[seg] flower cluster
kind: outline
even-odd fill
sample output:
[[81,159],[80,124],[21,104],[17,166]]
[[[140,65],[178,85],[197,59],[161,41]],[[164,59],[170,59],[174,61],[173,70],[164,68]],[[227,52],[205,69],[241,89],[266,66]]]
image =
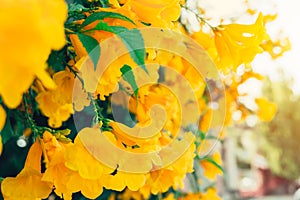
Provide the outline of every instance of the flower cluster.
[[[220,199],[213,185],[202,187],[203,180],[214,182],[217,175],[223,174],[221,154],[217,150],[210,153],[213,146],[225,137],[225,127],[233,123],[233,113],[241,112],[240,123],[251,115],[257,115],[261,121],[270,121],[276,112],[276,105],[262,97],[254,100],[258,109],[251,109],[241,102],[238,87],[251,78],[261,79],[262,77],[251,70],[251,63],[257,54],[266,51],[274,58],[283,54],[289,47],[288,41],[272,41],[268,35],[265,26],[266,22],[274,19],[259,12],[256,16],[256,21],[252,24],[221,24],[216,27],[210,25],[205,16],[190,10],[197,17],[200,29],[196,32],[189,32],[187,24],[180,20],[181,10],[190,11],[185,1],[173,0],[113,0],[103,1],[93,0],[83,1],[79,4],[68,4],[62,0],[47,0],[9,1],[5,0],[0,7],[0,156],[10,136],[9,131],[21,132],[20,138],[32,144],[19,172],[15,172],[15,177],[6,176],[1,182],[1,191],[4,199],[44,199],[51,195],[55,195],[63,199],[71,199],[75,195],[81,195],[91,199],[104,195],[111,199],[148,199],[155,195],[165,200],[178,199]],[[283,51],[275,55],[272,51],[275,46],[281,46]],[[242,73],[237,71],[241,66],[245,67]]]

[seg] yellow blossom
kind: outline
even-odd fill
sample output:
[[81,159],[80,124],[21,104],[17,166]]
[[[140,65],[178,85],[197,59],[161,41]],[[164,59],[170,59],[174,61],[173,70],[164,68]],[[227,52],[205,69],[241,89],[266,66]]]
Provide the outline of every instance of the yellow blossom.
[[214,38],[211,34],[203,32],[201,29],[200,31],[193,33],[191,37],[202,46],[213,60],[217,60],[218,53],[217,52],[216,46],[214,40]]
[[62,0],[53,1],[49,0],[42,1],[34,0],[23,1],[21,0],[11,1],[6,0],[1,2],[0,13],[0,25],[1,23],[0,35],[0,93],[5,104],[10,108],[14,108],[18,106],[22,99],[22,95],[29,87],[32,83],[35,77],[39,78],[47,88],[54,88],[55,85],[45,70],[48,57],[52,49],[57,50],[63,47],[65,43],[64,26],[64,22],[67,16],[67,8],[66,3]]
[[37,140],[31,147],[28,154],[24,167],[20,173],[14,178],[9,177],[4,179],[1,185],[1,189],[3,193],[5,199],[17,200],[22,199],[26,200],[39,199],[46,199],[52,190],[52,184],[48,182],[42,181],[41,166],[41,162],[42,150],[40,145]]
[[[74,151],[74,144],[68,143],[69,144],[64,144],[58,141],[57,140],[54,135],[46,131],[43,135],[43,147],[45,150],[46,156],[48,160],[47,168],[45,172],[42,177],[43,181],[51,182],[55,188],[54,191],[58,196],[62,197],[67,200],[72,200],[72,193],[78,192],[80,191],[85,197],[93,199],[98,197],[103,191],[102,187],[102,183],[101,179],[94,174],[93,175],[92,179],[82,177],[78,170],[74,170],[70,168],[67,162],[69,157],[68,152],[72,151],[72,153],[76,153],[78,151]],[[81,158],[85,160],[80,162],[86,162],[90,161],[86,156]],[[94,171],[88,171],[89,173],[98,173]],[[93,165],[96,163],[86,163]],[[92,165],[89,169],[93,169]],[[78,160],[72,160],[75,162]]]
[[155,122],[150,123],[152,124],[144,123],[137,123],[134,127],[130,128],[120,123],[114,122],[113,121],[108,124],[114,129],[112,131],[117,139],[117,143],[121,147],[125,146],[124,145],[124,144],[130,147],[137,145],[141,148],[131,150],[137,152],[149,152],[152,150],[156,150],[158,149],[157,145],[159,145],[159,139],[161,135],[160,129],[162,128],[155,124]]
[[64,149],[66,148],[61,148],[63,149],[56,151],[49,163],[48,167],[42,177],[42,180],[45,181],[53,183],[53,184],[55,188],[54,192],[59,196],[62,198],[63,197],[67,200],[71,200],[72,193],[78,191],[69,189],[67,184],[71,177],[77,174],[73,171],[67,168],[64,163],[65,162],[64,157]]
[[[200,163],[204,170],[204,176],[209,179],[214,180],[216,180],[215,179],[217,175],[221,175],[223,173],[221,169],[211,162],[204,159],[205,160],[200,161]],[[209,158],[212,159],[216,164],[221,165],[222,163],[221,156],[219,152],[214,152],[212,156]]]
[[155,121],[161,121],[166,120],[165,124],[162,128],[169,130],[172,134],[176,135],[178,131],[180,123],[180,108],[179,99],[174,95],[172,91],[163,86],[159,85],[147,85],[139,88],[138,101],[137,103],[135,98],[130,98],[129,109],[130,111],[136,114],[136,117],[139,122],[145,122],[150,120],[150,112],[149,114],[150,108],[154,105],[161,105],[164,110],[165,110],[166,114],[166,119],[163,119],[164,115],[160,114],[154,116],[156,117]]
[[164,200],[175,200],[175,198],[173,193],[169,193],[165,198],[162,199]]
[[123,9],[128,9],[132,12],[136,14],[140,20],[140,21],[151,24],[151,26],[160,27],[173,27],[172,22],[177,20],[179,18],[180,14],[180,7],[179,0],[156,0],[152,1],[142,0],[128,0],[123,7],[125,8]]
[[[163,163],[163,168],[156,170],[150,172],[147,176],[145,185],[139,190],[144,196],[148,196],[152,193],[153,194],[157,194],[162,192],[166,192],[172,186],[175,190],[179,188],[183,188],[183,181],[186,173],[193,172],[193,160],[195,155],[194,152],[195,151],[194,138],[193,134],[189,132],[185,134],[183,139],[179,141],[177,140],[173,142],[169,148],[165,148],[159,153]],[[178,156],[178,152],[180,153]]]
[[202,132],[207,132],[209,129],[211,124],[212,114],[212,109],[207,109],[207,111],[201,116],[201,120],[199,122],[199,127]]
[[72,102],[73,100],[73,106],[75,111],[80,111],[84,109],[84,107],[89,106],[91,102],[91,101],[88,96],[88,94],[84,89],[81,83],[77,78],[74,83],[73,97]]
[[76,34],[70,34],[69,37],[71,41],[73,47],[74,47],[77,57],[78,55],[78,60],[83,57],[87,56],[88,54],[85,48],[81,42]]
[[112,174],[104,175],[102,178],[103,185],[106,189],[110,189],[118,191],[122,191],[126,186],[129,190],[133,191],[136,191],[142,187],[145,183],[146,177],[145,179],[145,174],[129,173],[118,171],[113,176]]
[[267,122],[272,120],[276,113],[277,109],[277,105],[275,103],[271,102],[264,98],[256,98],[255,101],[258,107],[257,116],[258,114],[259,119],[263,121],[267,121]]
[[288,38],[281,38],[275,41],[269,40],[260,45],[265,51],[269,53],[273,60],[283,55],[285,52],[290,50],[291,48],[291,44]]
[[177,200],[192,200],[196,199],[203,200],[221,200],[221,199],[217,194],[216,190],[212,188],[210,188],[204,193],[189,193],[183,197],[181,197]]
[[2,106],[1,104],[0,107],[0,133],[3,128],[5,124],[6,120],[6,113],[3,107]]
[[202,193],[201,198],[203,200],[221,200],[221,199],[218,195],[216,189],[210,188],[205,192],[207,193]]
[[230,72],[227,70],[231,69],[235,70],[240,64],[245,63],[250,63],[254,58],[257,54],[262,52],[262,48],[260,46],[264,40],[269,39],[265,29],[263,21],[263,15],[260,13],[255,23],[251,25],[234,24],[224,25],[219,26],[218,28],[214,30],[215,36],[215,42],[217,49],[219,57],[219,62],[218,66],[225,72]]
[[95,154],[101,151],[101,146],[94,141],[93,146],[89,146],[88,150],[86,144],[82,142],[81,138],[85,138],[88,139],[90,135],[92,140],[95,141],[94,135],[101,134],[100,130],[92,128],[85,128],[79,132],[75,139],[74,144],[67,147],[65,154],[65,165],[70,169],[79,173],[82,178],[87,179],[95,180],[101,178],[103,174],[108,174],[114,171],[114,170],[107,167],[100,162],[95,156],[90,153],[91,147]]
[[62,197],[67,200],[71,200],[72,194],[73,193],[78,191],[76,190],[70,190],[67,186],[67,184],[71,177],[76,175],[76,172],[69,169],[65,166],[65,161],[64,156],[65,150],[67,146],[72,145],[70,144],[64,144],[60,142],[58,142],[54,135],[46,131],[45,133],[44,131],[42,142],[43,140],[43,147],[45,151],[45,153],[44,157],[47,158],[47,163],[46,167],[47,167],[42,177],[42,180],[47,182],[51,182],[54,186],[54,191],[58,196]]
[[47,131],[46,130],[43,134],[43,140],[42,138],[43,147],[46,152],[46,155],[43,156],[47,156],[47,159],[51,160],[53,156],[54,156],[56,152],[61,150],[62,149],[62,145],[57,141],[56,137],[49,132]]
[[41,92],[37,95],[36,100],[39,104],[39,108],[45,116],[49,117],[48,124],[52,127],[56,128],[61,126],[63,121],[67,120],[73,112],[72,101],[73,88],[75,79],[74,74],[67,70],[66,70],[55,73],[53,79],[58,86],[55,90],[46,90]]
[[67,188],[71,191],[81,191],[82,194],[86,197],[90,199],[95,199],[102,194],[103,190],[102,181],[102,179],[88,179],[82,178],[77,172],[75,175],[70,177],[70,179],[67,183]]

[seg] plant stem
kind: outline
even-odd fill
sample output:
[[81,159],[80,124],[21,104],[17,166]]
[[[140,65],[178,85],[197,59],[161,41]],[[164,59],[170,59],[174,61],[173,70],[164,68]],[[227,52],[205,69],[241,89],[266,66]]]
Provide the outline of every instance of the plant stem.
[[188,7],[186,5],[182,5],[180,6],[188,11],[192,12],[197,18],[199,20],[210,27],[214,32],[217,28],[212,26],[213,25],[211,25],[202,17],[197,13],[196,12],[192,10]]
[[35,124],[34,120],[32,118],[31,114],[29,112],[29,103],[28,94],[24,94],[23,97],[24,101],[25,113],[25,118],[27,122],[29,125],[29,126],[34,134],[34,136],[38,136],[39,134],[39,130],[37,126]]

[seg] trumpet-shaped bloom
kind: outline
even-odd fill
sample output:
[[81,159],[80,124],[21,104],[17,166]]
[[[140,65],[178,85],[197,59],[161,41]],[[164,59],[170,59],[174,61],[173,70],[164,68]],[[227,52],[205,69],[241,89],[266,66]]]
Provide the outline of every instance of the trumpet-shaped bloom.
[[70,179],[67,183],[67,186],[70,191],[81,191],[82,194],[86,197],[90,199],[95,199],[102,194],[103,190],[102,181],[101,179],[88,179],[82,178],[77,172],[73,177],[72,175]]
[[90,137],[93,141],[93,135],[101,134],[100,130],[92,128],[85,128],[79,132],[75,139],[74,144],[67,147],[65,154],[65,165],[70,169],[79,173],[80,176],[85,179],[95,180],[101,178],[103,174],[108,174],[114,171],[102,164],[94,155],[92,155],[90,151],[92,150],[95,152],[101,151],[101,146],[95,142],[94,142],[93,146],[89,146],[81,141],[81,137],[88,138]]
[[[42,177],[43,181],[51,182],[53,185],[55,193],[62,198],[62,197],[67,200],[72,200],[72,193],[81,191],[82,194],[88,198],[93,199],[98,197],[102,192],[102,183],[101,179],[94,179],[83,178],[78,172],[67,167],[66,162],[66,148],[68,151],[75,145],[70,143],[64,144],[56,140],[56,139],[50,132],[45,132],[43,136],[44,147],[47,155],[48,161],[47,169],[46,170]],[[76,154],[76,151],[72,152]],[[88,159],[84,162],[89,161]]]
[[260,13],[255,23],[250,25],[234,24],[224,25],[220,26],[214,31],[215,35],[215,42],[217,49],[219,57],[219,65],[220,69],[226,72],[230,69],[235,70],[240,64],[245,63],[250,63],[259,52],[260,54],[263,50],[260,46],[264,40],[269,39],[265,29],[263,21],[263,15]]
[[49,118],[48,122],[50,126],[56,128],[61,126],[63,121],[67,120],[73,112],[72,101],[73,88],[75,79],[73,74],[69,70],[64,70],[54,74],[53,79],[58,86],[55,90],[47,90],[40,92],[36,98],[36,100],[39,104],[39,107],[43,114]]
[[51,182],[54,186],[54,191],[58,196],[63,197],[67,200],[71,200],[72,193],[76,192],[78,191],[69,189],[67,184],[71,177],[76,175],[76,172],[73,171],[67,168],[64,163],[65,162],[64,155],[65,147],[62,147],[53,154],[48,166],[45,172],[42,177],[43,182],[44,181]]
[[172,22],[177,20],[179,18],[180,14],[180,7],[179,0],[156,0],[152,1],[142,0],[128,0],[125,5],[126,6],[130,7],[131,11],[135,13],[140,19],[142,21],[146,23],[150,23],[152,26],[165,27],[170,27]]
[[52,49],[57,50],[63,47],[65,43],[64,26],[64,22],[67,16],[67,8],[66,3],[62,0],[53,1],[49,0],[42,1],[36,0],[32,0],[24,1],[20,0],[12,1],[6,0],[1,2],[0,13],[0,22],[1,26],[0,33],[0,93],[5,104],[10,108],[15,108],[21,103],[22,95],[28,88],[36,77],[40,79],[47,88],[54,88],[55,84],[45,70],[48,57]]
[[24,167],[20,173],[15,178],[9,177],[4,179],[1,184],[1,190],[3,193],[5,199],[9,199],[14,200],[22,199],[26,200],[47,198],[52,190],[52,184],[48,182],[42,181],[41,162],[42,150],[40,145],[37,140],[31,147],[28,154]]
[[183,181],[186,174],[187,173],[193,172],[193,160],[195,155],[194,153],[195,149],[194,140],[195,139],[192,133],[188,132],[184,136],[182,140],[178,141],[174,141],[169,147],[164,149],[160,152],[160,156],[164,165],[164,167],[160,169],[149,172],[146,177],[146,182],[144,186],[139,190],[144,196],[148,196],[151,194],[157,194],[161,192],[165,192],[171,187],[175,188],[173,189],[183,188]]

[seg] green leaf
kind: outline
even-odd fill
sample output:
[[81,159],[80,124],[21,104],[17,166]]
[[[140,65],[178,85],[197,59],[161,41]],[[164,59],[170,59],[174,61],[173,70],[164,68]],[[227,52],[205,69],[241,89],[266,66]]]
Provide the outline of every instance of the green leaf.
[[101,21],[92,29],[90,29],[94,31],[95,30],[101,30],[109,32],[116,34],[121,33],[119,32],[123,32],[129,30],[125,27],[121,26],[112,26],[108,25],[108,23]]
[[82,33],[77,33],[78,36],[84,47],[88,53],[94,65],[94,70],[96,70],[97,65],[100,55],[100,50],[101,52],[100,46],[97,40],[90,36],[86,35]]
[[134,75],[132,71],[132,68],[128,65],[125,64],[120,70],[122,74],[122,78],[131,85],[132,88],[134,92],[134,94],[137,98],[138,92],[138,87],[136,83]]
[[107,12],[101,11],[103,12],[96,12],[87,17],[83,23],[82,22],[81,28],[82,28],[93,22],[98,20],[102,20],[106,18],[112,18],[119,19],[130,22],[130,23],[135,24],[131,19],[121,14],[112,12]]
[[132,58],[144,71],[148,73],[148,72],[145,66],[145,59],[146,53],[144,45],[144,40],[142,36],[142,35],[138,29],[131,29],[117,34],[122,40],[125,44]]
[[124,43],[130,54],[132,58],[144,71],[148,73],[148,72],[145,66],[145,56],[146,54],[144,44],[144,40],[142,36],[142,35],[138,29],[133,29],[129,30],[125,27],[119,26],[109,26],[106,22],[100,21],[92,30],[101,30],[111,32],[119,36],[120,38]]

